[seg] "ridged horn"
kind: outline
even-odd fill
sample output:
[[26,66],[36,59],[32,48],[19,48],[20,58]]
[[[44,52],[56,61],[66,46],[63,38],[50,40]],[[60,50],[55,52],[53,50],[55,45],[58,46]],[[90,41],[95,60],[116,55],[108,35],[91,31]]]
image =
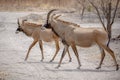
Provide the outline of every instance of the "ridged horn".
[[58,10],[57,9],[53,9],[49,11],[47,15],[47,19],[46,23],[48,24],[49,18],[50,18],[50,14],[54,11]]
[[18,18],[17,20],[17,24],[20,25],[19,20]]

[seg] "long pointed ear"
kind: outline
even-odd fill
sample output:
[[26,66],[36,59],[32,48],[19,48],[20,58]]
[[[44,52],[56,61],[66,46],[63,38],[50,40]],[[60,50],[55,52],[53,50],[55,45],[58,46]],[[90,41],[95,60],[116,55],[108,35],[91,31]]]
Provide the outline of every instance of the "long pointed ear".
[[54,13],[51,17],[51,19],[55,18],[53,17],[57,15],[55,14]]
[[63,15],[60,14],[56,16],[55,15],[54,19],[57,19],[61,16]]
[[17,23],[19,27],[20,26],[19,19],[17,19]]
[[27,19],[23,19],[25,20],[22,20],[22,23],[23,25],[26,20],[27,22]]

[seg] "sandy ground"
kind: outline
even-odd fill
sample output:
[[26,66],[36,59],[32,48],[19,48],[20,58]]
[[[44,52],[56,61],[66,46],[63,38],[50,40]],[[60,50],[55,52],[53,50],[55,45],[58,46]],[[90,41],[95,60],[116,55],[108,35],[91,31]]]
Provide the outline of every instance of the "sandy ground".
[[[24,59],[26,55],[27,50],[32,41],[32,38],[30,38],[23,34],[24,33],[15,34],[15,31],[17,27],[16,20],[19,17],[29,14],[30,13],[16,12],[0,12],[0,80],[120,80],[120,70],[116,71],[115,72],[115,67],[113,63],[113,61],[110,55],[108,54],[107,53],[101,69],[99,70],[94,69],[98,66],[100,59],[100,52],[97,46],[95,46],[88,48],[82,48],[78,47],[78,49],[82,66],[80,70],[77,69],[78,64],[77,63],[76,57],[75,57],[71,48],[69,49],[72,57],[72,62],[69,62],[68,56],[66,55],[63,61],[62,66],[58,69],[55,68],[58,64],[63,48],[63,47],[62,43],[60,46],[61,48],[59,52],[59,53],[53,62],[49,62],[53,55],[55,51],[55,47],[54,42],[50,43],[44,43],[44,52],[45,58],[43,62],[39,61],[41,60],[41,52],[40,52],[38,44],[33,48],[28,59],[28,61],[24,61]],[[120,42],[119,40],[117,41],[112,41],[110,44],[111,49],[114,51],[119,65],[120,65]],[[120,33],[119,23],[117,23],[113,26],[115,26],[113,29],[113,35],[115,36]],[[91,26],[95,26],[100,24],[82,24],[80,25]]]

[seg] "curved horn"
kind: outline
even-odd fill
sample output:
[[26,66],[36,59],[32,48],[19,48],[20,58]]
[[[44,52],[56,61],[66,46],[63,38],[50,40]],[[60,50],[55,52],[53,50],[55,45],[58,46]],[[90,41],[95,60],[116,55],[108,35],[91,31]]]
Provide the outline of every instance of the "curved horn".
[[[25,20],[22,20],[22,23],[23,25],[26,20],[27,22],[27,19],[23,19]],[[17,21],[17,23],[20,27],[20,23],[18,18]]]
[[19,20],[18,18],[17,20],[17,24],[20,25]]
[[27,22],[27,19],[23,19],[25,20],[22,20],[22,23],[23,25],[26,20]]
[[47,15],[47,19],[46,23],[48,24],[49,19],[50,15],[52,12],[57,10],[58,9],[53,9],[49,11]]

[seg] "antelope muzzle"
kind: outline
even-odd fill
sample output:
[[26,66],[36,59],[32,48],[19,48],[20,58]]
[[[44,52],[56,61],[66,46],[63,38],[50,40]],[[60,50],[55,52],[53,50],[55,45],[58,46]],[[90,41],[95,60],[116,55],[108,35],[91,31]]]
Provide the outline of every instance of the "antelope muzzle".
[[21,28],[17,28],[16,33],[15,31],[16,34],[23,31],[23,29]]

